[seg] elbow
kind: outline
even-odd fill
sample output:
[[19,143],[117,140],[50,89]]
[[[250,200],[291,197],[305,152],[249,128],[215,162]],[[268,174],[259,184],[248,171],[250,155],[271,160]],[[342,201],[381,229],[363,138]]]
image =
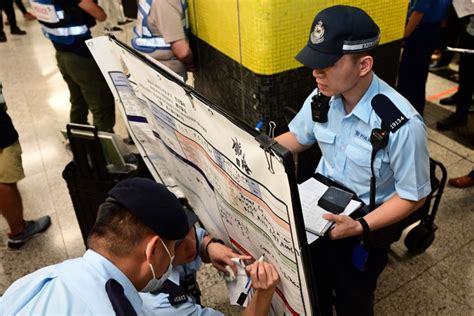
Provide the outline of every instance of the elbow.
[[185,50],[181,50],[175,54],[176,58],[185,63],[187,63],[187,61],[191,59],[191,50],[189,49]]

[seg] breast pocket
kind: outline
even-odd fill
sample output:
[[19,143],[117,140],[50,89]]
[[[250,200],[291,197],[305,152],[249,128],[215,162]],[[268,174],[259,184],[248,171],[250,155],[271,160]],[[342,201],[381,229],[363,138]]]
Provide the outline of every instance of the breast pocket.
[[[354,188],[359,195],[369,192],[370,188],[371,168],[371,148],[368,146],[349,144],[346,149],[346,162],[345,175],[350,183],[350,187]],[[374,173],[377,179],[380,177],[382,162],[381,157],[377,157],[374,161]]]
[[334,167],[335,148],[336,134],[333,132],[316,124],[313,130],[317,141],[323,155],[326,161],[333,167]]

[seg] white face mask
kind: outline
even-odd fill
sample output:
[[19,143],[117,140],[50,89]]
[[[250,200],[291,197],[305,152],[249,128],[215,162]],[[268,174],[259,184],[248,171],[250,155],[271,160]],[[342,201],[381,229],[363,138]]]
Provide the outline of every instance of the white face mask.
[[[161,239],[160,240],[164,247],[170,259],[170,262],[167,271],[158,279],[157,279],[155,274],[154,269],[151,263],[149,264],[152,274],[152,278],[143,289],[140,290],[140,292],[154,292],[159,290],[163,285],[163,284],[168,278],[171,272],[173,266],[172,263],[174,259],[174,255],[172,257],[168,249]],[[147,245],[147,251],[148,253],[148,249],[149,245]]]

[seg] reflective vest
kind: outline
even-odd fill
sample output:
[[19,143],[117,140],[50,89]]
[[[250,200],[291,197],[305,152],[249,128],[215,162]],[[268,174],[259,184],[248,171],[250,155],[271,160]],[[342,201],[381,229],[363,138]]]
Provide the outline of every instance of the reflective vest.
[[[137,26],[134,27],[134,37],[131,42],[133,47],[137,50],[146,53],[150,53],[156,50],[171,50],[171,45],[165,41],[163,37],[158,36],[154,36],[149,28],[148,21],[148,17],[149,17],[153,0],[139,0],[137,19]],[[187,15],[188,8],[186,0],[180,0],[182,8],[182,22],[185,34],[187,36],[189,27]]]
[[33,13],[37,18],[41,24],[43,33],[47,38],[56,43],[64,45],[72,45],[77,38],[90,38],[91,36],[89,28],[95,24],[95,19],[77,6],[77,2],[73,1],[61,1],[62,3],[66,3],[67,7],[63,7],[64,4],[60,5],[54,0],[30,0]]

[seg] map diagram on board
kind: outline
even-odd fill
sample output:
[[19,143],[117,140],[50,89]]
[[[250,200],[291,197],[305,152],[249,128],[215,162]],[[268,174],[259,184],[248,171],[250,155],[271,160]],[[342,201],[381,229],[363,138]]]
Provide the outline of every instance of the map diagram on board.
[[179,197],[185,197],[208,232],[213,236],[220,238],[239,252],[258,258],[264,253],[266,260],[277,267],[281,280],[272,301],[272,312],[277,315],[311,315],[311,306],[296,229],[289,182],[281,158],[273,155],[271,163],[255,137],[212,106],[165,70],[157,71],[161,66],[150,61],[107,37],[99,37],[86,42],[121,107],[121,112],[127,120],[128,129],[146,163],[156,180],[164,184]]

